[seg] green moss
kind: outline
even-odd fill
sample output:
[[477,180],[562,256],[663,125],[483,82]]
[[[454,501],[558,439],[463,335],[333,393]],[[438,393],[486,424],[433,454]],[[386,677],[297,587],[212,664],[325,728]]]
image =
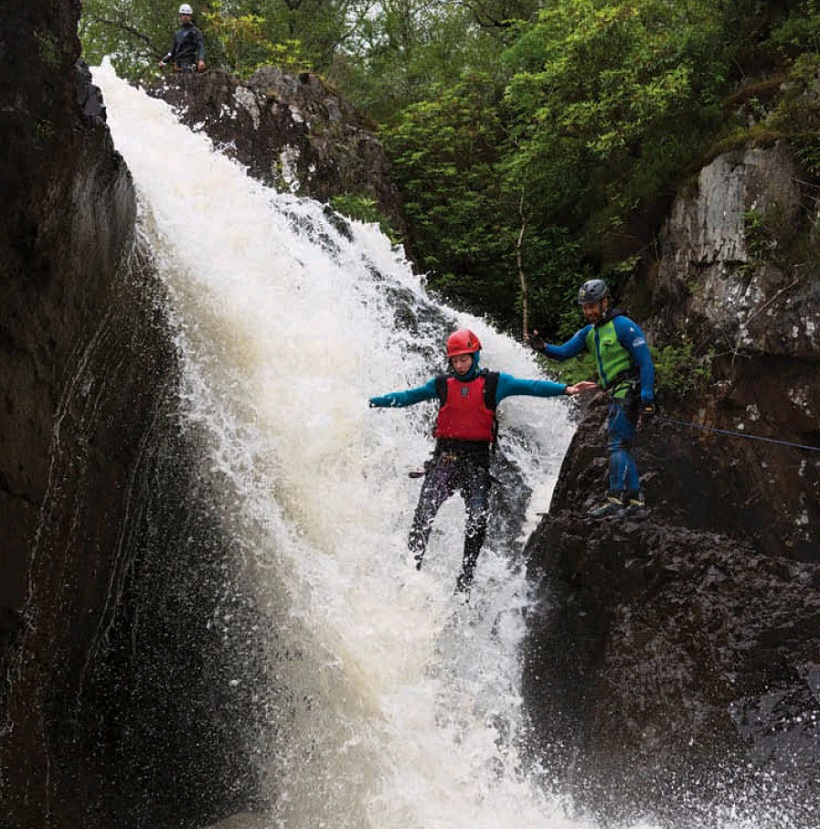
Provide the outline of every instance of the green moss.
[[58,39],[52,32],[36,29],[34,34],[40,58],[47,67],[53,70],[59,69],[61,65],[61,52]]
[[49,142],[55,137],[55,128],[52,122],[47,119],[39,119],[35,125],[35,131],[38,142],[45,143]]

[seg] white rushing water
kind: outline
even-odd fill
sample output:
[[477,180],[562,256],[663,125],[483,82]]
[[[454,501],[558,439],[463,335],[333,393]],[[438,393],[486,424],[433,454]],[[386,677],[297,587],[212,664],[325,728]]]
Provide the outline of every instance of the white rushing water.
[[[406,475],[430,455],[431,403],[402,410],[369,409],[368,396],[420,384],[442,368],[442,341],[456,325],[472,327],[483,341],[482,364],[521,376],[538,376],[530,353],[480,320],[431,303],[419,279],[376,227],[353,224],[351,241],[326,221],[318,204],[273,192],[250,179],[240,167],[214,151],[209,139],[180,125],[168,106],[123,83],[106,64],[93,72],[103,91],[114,141],[133,174],[139,197],[141,232],[147,237],[168,290],[183,360],[187,415],[204,425],[213,438],[211,474],[229,483],[235,524],[261,599],[271,614],[277,642],[270,671],[281,683],[282,713],[272,748],[260,744],[274,805],[269,826],[290,829],[478,829],[582,827],[526,777],[516,745],[522,727],[519,648],[528,598],[521,557],[522,543],[548,502],[571,431],[567,399],[512,398],[502,403],[503,454],[515,467],[507,504],[523,506],[526,518],[517,525],[494,522],[477,568],[471,604],[462,606],[452,592],[461,561],[463,508],[458,497],[447,503],[438,517],[423,571],[414,571],[405,542],[420,484]],[[397,301],[418,320],[418,332],[396,327]]]

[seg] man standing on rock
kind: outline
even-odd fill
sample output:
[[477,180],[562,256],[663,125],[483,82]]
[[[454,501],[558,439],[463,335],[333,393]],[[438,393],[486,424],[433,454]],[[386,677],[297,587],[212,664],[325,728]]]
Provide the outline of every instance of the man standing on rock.
[[578,302],[588,323],[563,345],[547,344],[536,330],[529,338],[530,345],[538,352],[561,362],[587,351],[594,355],[601,386],[609,395],[608,427],[610,460],[608,493],[604,502],[590,512],[590,516],[628,515],[645,518],[645,501],[633,453],[637,424],[647,425],[655,413],[654,394],[654,365],[642,329],[618,309],[610,308],[610,294],[606,282],[600,278],[585,281],[579,291]]
[[161,68],[172,60],[177,71],[185,72],[204,71],[205,67],[205,48],[203,34],[192,22],[193,11],[191,6],[183,3],[179,8],[180,28],[176,31],[172,48],[158,63]]

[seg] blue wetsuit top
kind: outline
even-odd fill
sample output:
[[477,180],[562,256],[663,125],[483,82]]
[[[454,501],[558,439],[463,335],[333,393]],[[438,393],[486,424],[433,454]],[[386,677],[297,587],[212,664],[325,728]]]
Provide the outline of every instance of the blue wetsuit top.
[[[521,379],[505,373],[499,373],[498,385],[496,392],[496,405],[507,397],[516,396],[552,397],[565,394],[566,385],[547,380]],[[376,407],[407,407],[423,401],[437,399],[436,378],[432,378],[422,386],[370,398],[370,405]],[[475,377],[475,372],[471,370],[465,379],[470,380]],[[457,375],[452,375],[458,379]]]

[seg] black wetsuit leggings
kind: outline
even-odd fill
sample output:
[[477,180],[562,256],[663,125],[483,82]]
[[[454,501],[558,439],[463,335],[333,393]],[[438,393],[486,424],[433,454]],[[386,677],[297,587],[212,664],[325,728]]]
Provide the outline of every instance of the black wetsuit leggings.
[[409,539],[409,547],[416,560],[417,568],[420,568],[435,517],[443,503],[458,490],[465,503],[467,513],[462,570],[457,582],[458,590],[467,590],[471,584],[477,559],[486,536],[491,478],[488,466],[488,457],[483,454],[456,455],[445,451],[436,453],[428,465],[415,513]]

